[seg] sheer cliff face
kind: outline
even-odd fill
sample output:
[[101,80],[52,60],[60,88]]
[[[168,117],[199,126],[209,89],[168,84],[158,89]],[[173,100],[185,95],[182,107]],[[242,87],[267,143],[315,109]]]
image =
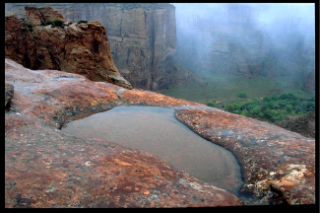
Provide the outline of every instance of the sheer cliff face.
[[177,49],[178,59],[197,72],[206,72],[206,74],[224,74],[241,76],[249,78],[253,78],[257,76],[262,76],[270,78],[281,76],[291,77],[300,82],[304,80],[308,72],[314,68],[314,35],[311,30],[312,26],[310,17],[305,17],[301,14],[301,7],[294,10],[300,13],[296,15],[282,7],[276,8],[272,8],[268,5],[257,4],[253,5],[231,4],[195,4],[191,7],[190,4],[175,4],[176,8],[177,34]]
[[[77,22],[81,20],[97,20],[107,29],[107,33],[112,56],[115,63],[119,69],[119,72],[136,88],[140,88],[152,90],[156,90],[165,88],[169,82],[168,75],[176,70],[174,63],[176,56],[176,39],[175,16],[175,7],[169,4],[128,4],[106,3],[99,3],[87,4],[78,3],[74,4],[47,4],[54,9],[61,12],[66,22]],[[20,18],[25,17],[21,11],[25,4],[19,4],[11,5],[9,4],[6,9],[7,12],[15,13]]]
[[106,81],[132,90],[130,83],[123,78],[120,74],[112,59],[106,34],[106,29],[97,21],[90,21],[86,23],[72,24],[65,24],[59,27],[52,27],[52,24],[45,25],[42,23],[58,19],[64,21],[63,17],[60,12],[56,11],[49,7],[44,7],[40,8],[27,6],[26,9],[26,17],[24,21],[19,20],[16,15],[9,15],[5,17],[5,57],[12,59],[31,69],[49,69],[62,70],[68,72],[81,74],[94,81]]

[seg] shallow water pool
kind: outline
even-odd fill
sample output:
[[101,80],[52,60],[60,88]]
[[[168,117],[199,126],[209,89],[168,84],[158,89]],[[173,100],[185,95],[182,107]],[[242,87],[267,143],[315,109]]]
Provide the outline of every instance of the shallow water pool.
[[132,147],[148,152],[173,165],[176,169],[181,170],[205,182],[226,190],[237,195],[239,190],[243,183],[241,178],[240,167],[234,156],[227,150],[204,139],[193,132],[174,117],[174,110],[170,108],[141,106],[119,106],[108,111],[94,114],[78,120],[71,121],[62,131],[84,138],[103,138],[115,143]]

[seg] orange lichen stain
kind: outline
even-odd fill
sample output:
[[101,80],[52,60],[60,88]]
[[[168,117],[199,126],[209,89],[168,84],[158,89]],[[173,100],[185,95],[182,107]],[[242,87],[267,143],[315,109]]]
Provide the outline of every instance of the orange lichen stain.
[[145,191],[144,194],[147,195],[151,193],[149,191]]
[[126,186],[124,189],[124,190],[129,191],[131,191],[132,187],[133,186]]
[[124,162],[121,161],[117,163],[120,165],[126,166],[130,166],[133,165],[128,163]]
[[98,141],[102,141],[102,139],[98,138],[92,138],[93,140]]
[[135,191],[139,191],[139,188],[137,187],[135,187]]
[[17,133],[14,133],[12,137],[12,138],[16,140],[20,138],[18,136]]

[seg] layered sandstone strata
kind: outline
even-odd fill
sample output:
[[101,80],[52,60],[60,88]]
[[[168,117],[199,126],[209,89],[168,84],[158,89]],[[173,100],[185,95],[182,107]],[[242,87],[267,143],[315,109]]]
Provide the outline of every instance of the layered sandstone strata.
[[[54,9],[60,11],[67,22],[77,22],[81,20],[97,20],[107,29],[107,33],[112,56],[122,76],[132,84],[136,88],[142,88],[152,90],[164,89],[175,76],[180,77],[177,75],[172,76],[176,71],[175,61],[176,57],[176,39],[175,16],[175,7],[169,4],[153,4],[145,3],[141,4],[103,3],[92,3],[88,4],[84,3],[64,4],[53,3],[48,5]],[[7,13],[14,13],[20,18],[25,17],[21,10],[25,5],[43,5],[43,3],[37,3],[33,4],[6,4],[6,9]]]
[[[94,81],[104,81],[113,83],[132,90],[131,84],[122,77],[119,72],[112,59],[105,28],[97,21],[91,21],[84,23],[79,23],[69,24],[65,23],[63,18],[60,12],[56,11],[49,7],[43,7],[39,8],[28,6],[26,8],[26,18],[22,21],[14,15],[9,15],[5,17],[5,56],[33,70],[42,69],[53,69],[62,70],[68,72],[81,74]],[[65,24],[53,27],[51,22],[56,19],[60,19]]]

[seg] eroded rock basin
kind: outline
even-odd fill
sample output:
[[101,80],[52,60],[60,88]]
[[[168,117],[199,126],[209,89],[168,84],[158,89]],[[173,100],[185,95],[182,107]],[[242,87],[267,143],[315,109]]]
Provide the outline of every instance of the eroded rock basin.
[[205,182],[226,190],[231,193],[237,195],[243,183],[241,178],[240,167],[236,159],[229,151],[202,138],[174,118],[174,110],[171,108],[138,106],[120,106],[105,112],[94,114],[84,118],[74,120],[68,123],[66,127],[62,129],[62,131],[84,138],[99,138],[106,139],[112,142],[136,148],[150,153],[169,163],[179,170],[183,171]]

